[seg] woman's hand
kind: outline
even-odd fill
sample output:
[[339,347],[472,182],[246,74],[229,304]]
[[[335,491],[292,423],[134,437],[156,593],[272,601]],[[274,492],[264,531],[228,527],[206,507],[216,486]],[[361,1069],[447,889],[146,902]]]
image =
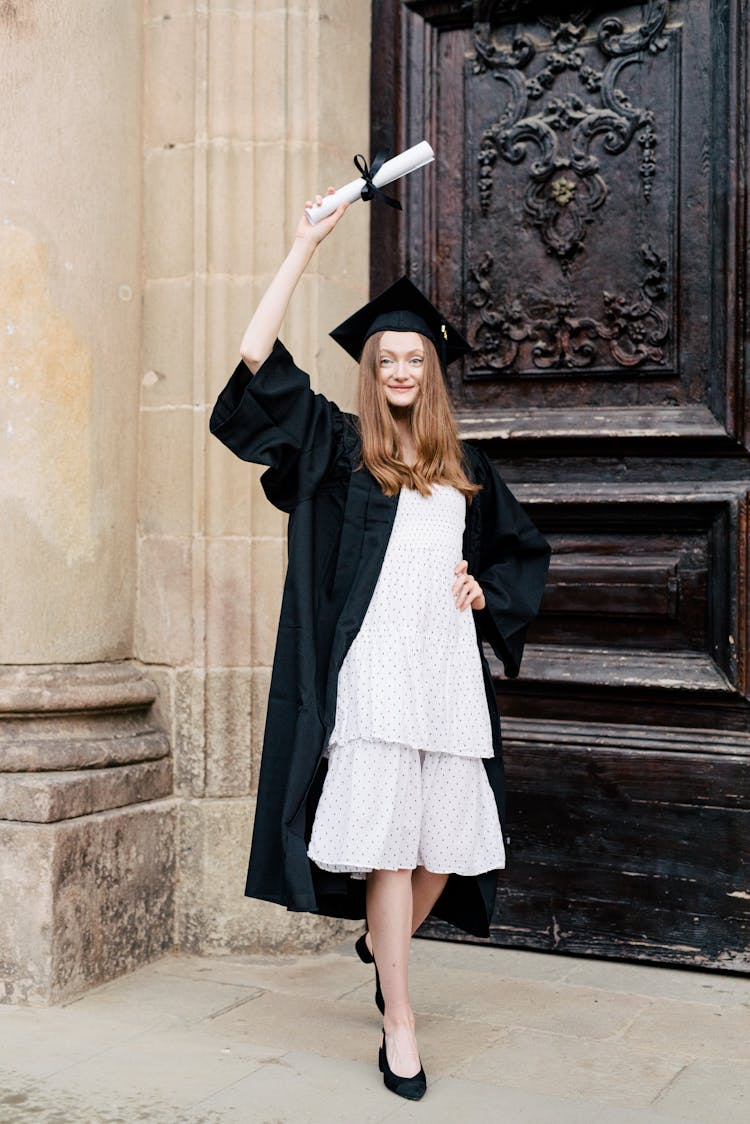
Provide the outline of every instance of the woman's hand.
[[455,599],[457,608],[462,611],[469,607],[478,611],[484,609],[486,604],[483,592],[476,579],[467,573],[469,563],[463,559],[455,568],[454,572],[457,576],[452,588],[452,593]]
[[[295,234],[295,238],[313,249],[329,234],[341,218],[348,207],[346,203],[340,206],[330,215],[315,224],[311,224],[304,213],[300,219]],[[305,209],[313,206],[313,202],[317,205],[322,204],[322,195],[317,195],[314,200],[306,200]],[[332,186],[327,189],[326,195],[332,195],[335,190]]]

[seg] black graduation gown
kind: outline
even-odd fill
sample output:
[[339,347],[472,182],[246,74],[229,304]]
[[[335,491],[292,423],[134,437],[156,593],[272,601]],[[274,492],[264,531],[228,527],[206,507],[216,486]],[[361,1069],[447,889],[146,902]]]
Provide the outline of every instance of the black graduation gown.
[[[365,918],[364,881],[317,869],[305,853],[328,761],[322,755],[334,726],[338,673],[348,649],[362,623],[378,578],[394,520],[398,498],[386,496],[368,470],[358,466],[360,453],[358,419],[311,389],[308,378],[279,341],[254,377],[242,360],[215,404],[210,421],[210,431],[240,458],[268,466],[260,481],[269,501],[288,514],[288,560],[271,681],[246,895],[286,906],[290,910],[353,918]],[[503,482],[483,451],[463,443],[465,470],[483,488],[468,507],[463,554],[484,592],[487,607],[474,615],[493,735],[494,757],[484,760],[501,819],[505,823],[501,736],[495,693],[481,643],[484,638],[503,662],[507,677],[518,675],[527,626],[537,613],[547,573],[550,547]],[[486,937],[495,899],[496,871],[473,878],[451,875],[433,913],[473,935]]]

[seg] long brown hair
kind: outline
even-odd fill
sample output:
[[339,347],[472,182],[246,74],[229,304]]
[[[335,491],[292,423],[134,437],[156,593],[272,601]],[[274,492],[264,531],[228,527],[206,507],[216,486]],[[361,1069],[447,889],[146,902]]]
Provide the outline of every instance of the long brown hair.
[[362,462],[378,482],[386,495],[396,495],[403,486],[417,490],[423,495],[430,495],[432,483],[452,485],[470,501],[481,488],[469,480],[462,465],[461,447],[452,413],[440,364],[435,347],[426,337],[421,337],[424,347],[424,364],[419,394],[410,410],[409,420],[417,454],[415,465],[409,466],[400,457],[397,430],[379,374],[379,351],[384,331],[372,335],[365,343],[360,360],[359,395],[359,411],[362,439]]

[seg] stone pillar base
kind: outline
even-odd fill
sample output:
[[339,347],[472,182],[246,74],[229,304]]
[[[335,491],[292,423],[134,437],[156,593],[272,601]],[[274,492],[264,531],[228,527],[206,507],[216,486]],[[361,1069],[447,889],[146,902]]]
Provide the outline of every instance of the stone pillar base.
[[40,1005],[61,1002],[167,952],[173,945],[174,854],[175,800],[162,800],[51,824],[0,823],[0,1002]]
[[129,663],[7,667],[0,671],[0,1002],[42,1004],[58,1003],[164,953],[173,946],[175,859],[177,803],[173,798],[168,738],[150,724],[149,714],[156,688]]

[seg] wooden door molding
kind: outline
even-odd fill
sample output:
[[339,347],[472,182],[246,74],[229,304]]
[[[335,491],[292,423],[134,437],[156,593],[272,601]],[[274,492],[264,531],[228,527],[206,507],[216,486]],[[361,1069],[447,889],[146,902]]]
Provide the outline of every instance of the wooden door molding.
[[[395,69],[373,75],[377,91],[373,138],[397,146],[427,136],[436,146],[437,162],[433,176],[404,182],[400,190],[407,212],[399,229],[388,214],[373,212],[373,289],[391,280],[394,261],[448,308],[475,347],[475,354],[450,379],[458,419],[475,437],[502,434],[508,439],[655,440],[670,438],[726,450],[748,443],[743,317],[746,282],[746,127],[747,35],[736,0],[580,6],[570,19],[539,15],[544,5],[479,1],[466,5],[410,0],[375,29],[382,47],[376,56]],[[701,84],[694,81],[702,44],[711,39],[714,69]],[[440,75],[459,72],[462,81],[443,82]]]

